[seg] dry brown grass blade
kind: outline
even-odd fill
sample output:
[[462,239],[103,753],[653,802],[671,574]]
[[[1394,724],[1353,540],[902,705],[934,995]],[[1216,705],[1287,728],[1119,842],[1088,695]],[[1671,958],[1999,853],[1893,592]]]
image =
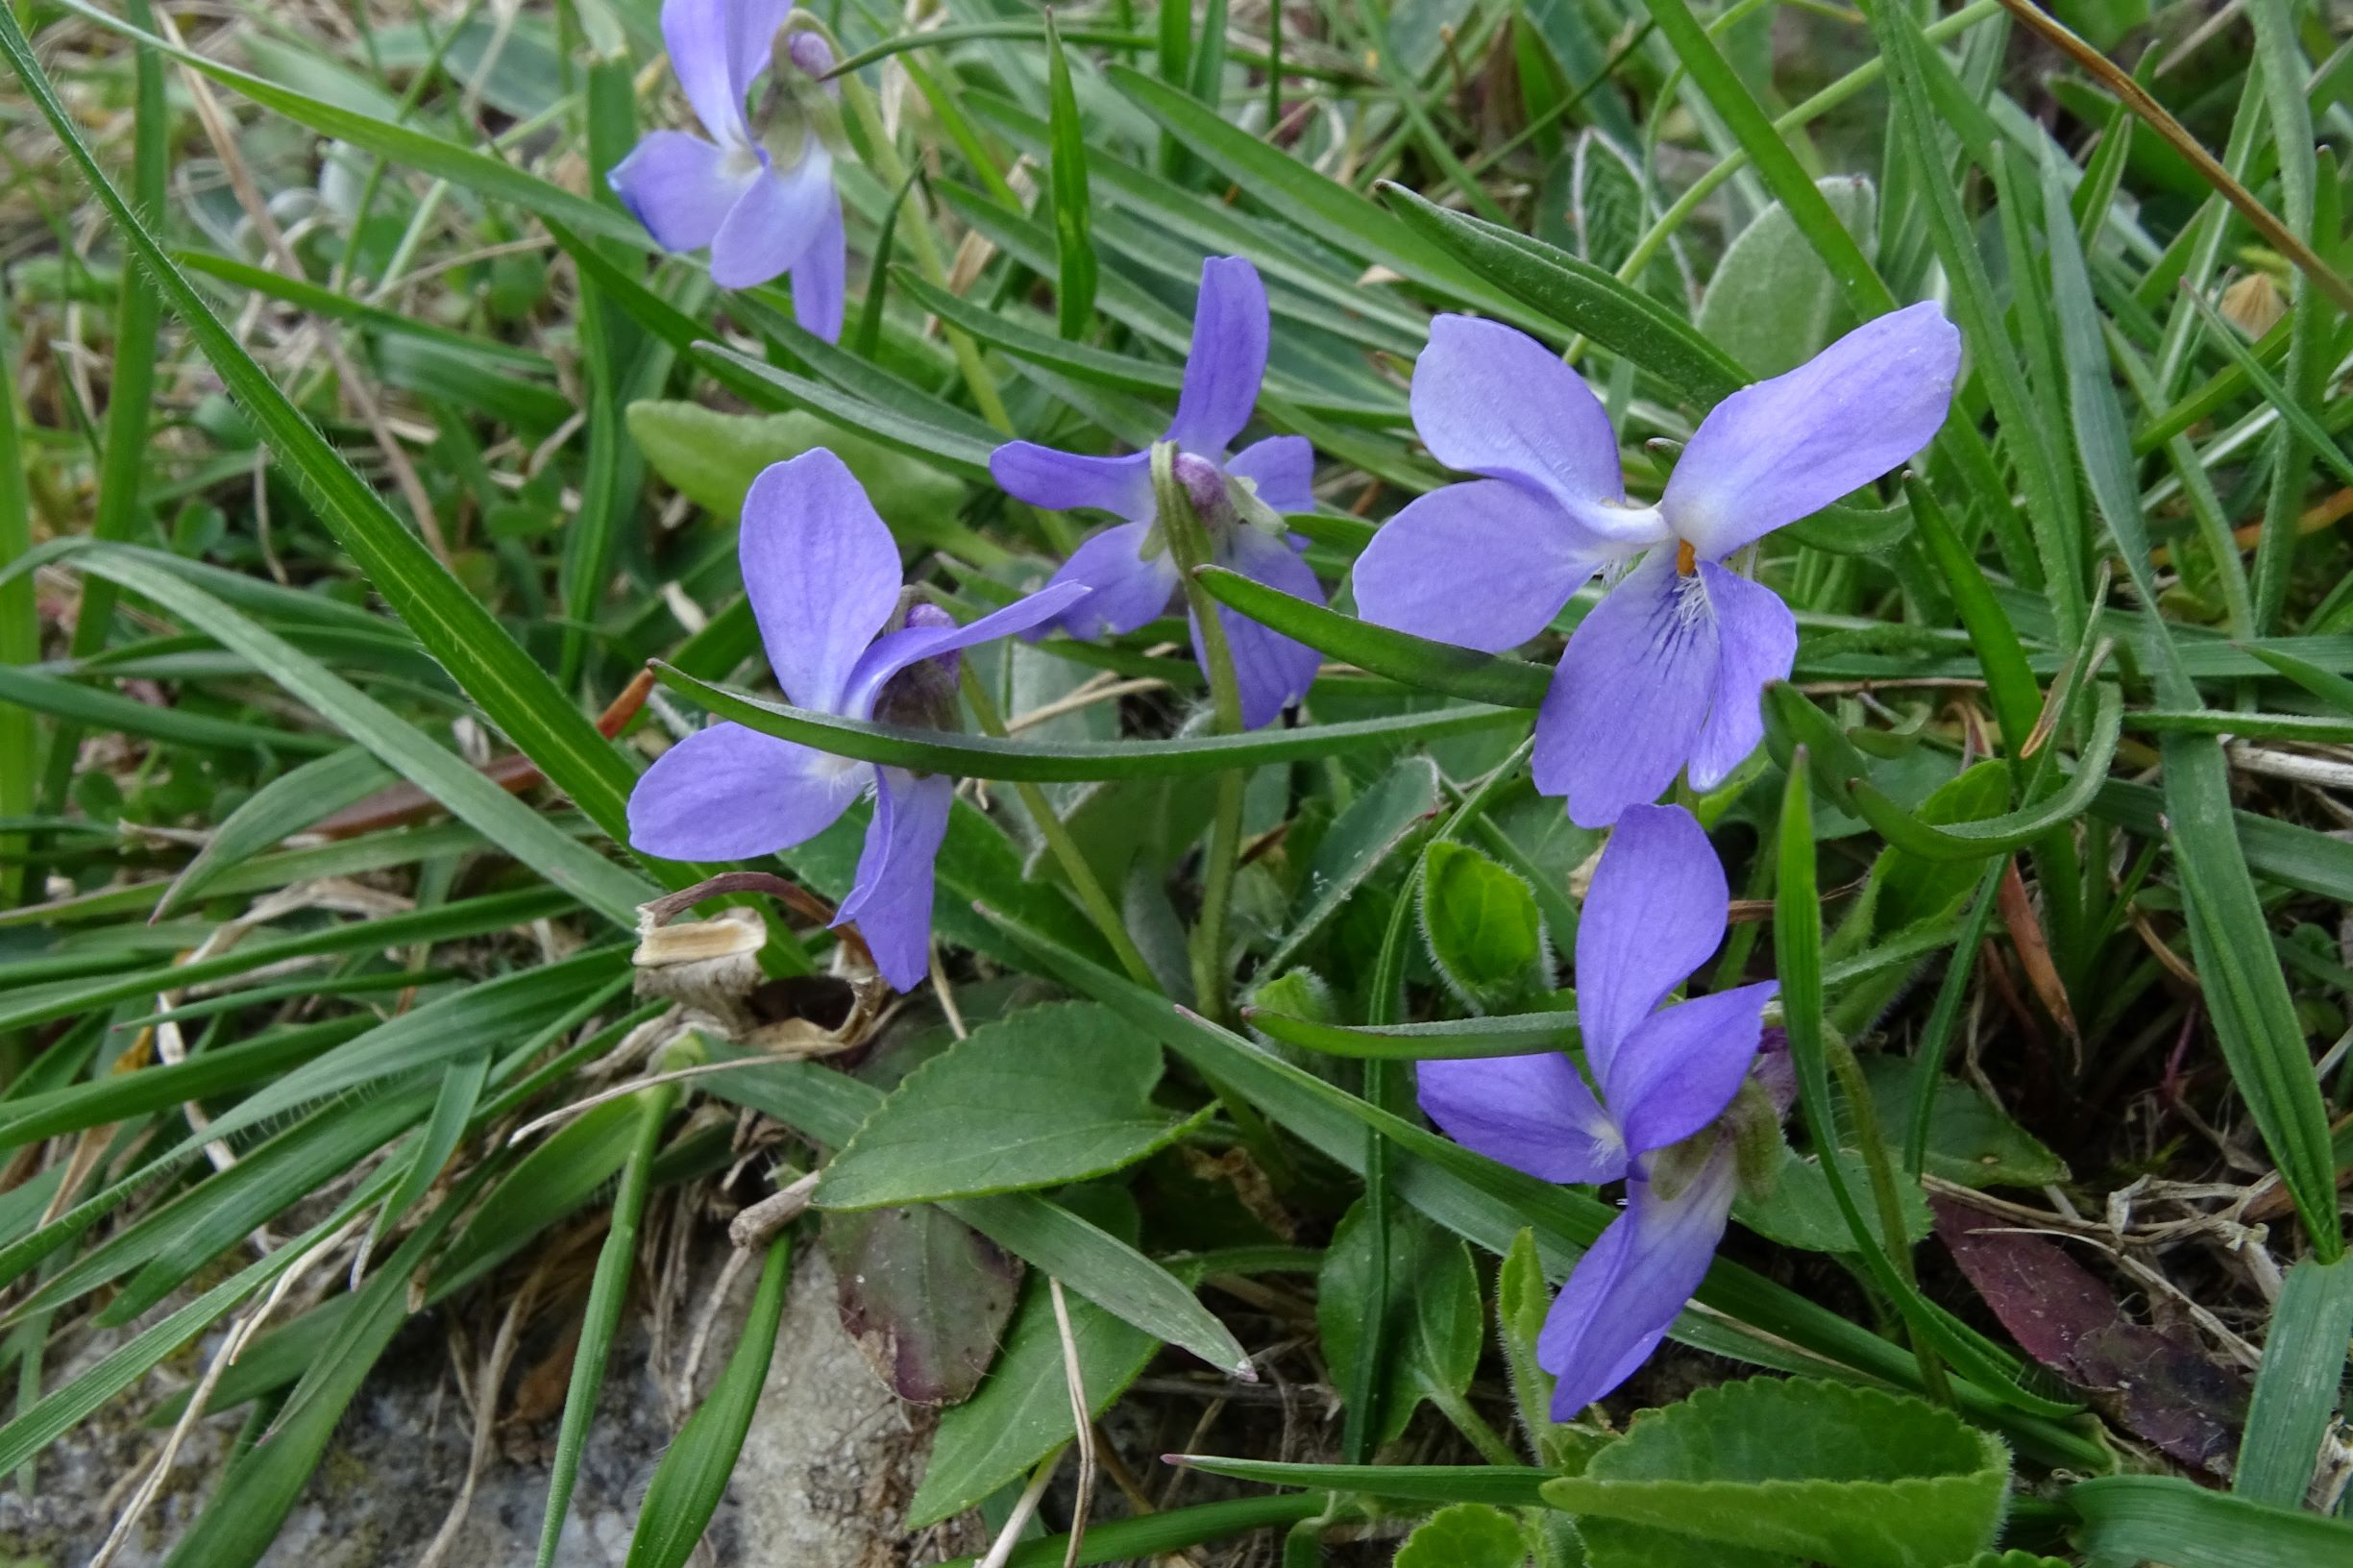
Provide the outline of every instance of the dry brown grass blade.
[[2047,944],[2018,868],[2015,857],[2005,867],[1998,888],[1998,909],[2017,951],[2030,987],[2048,1014],[2061,1027],[2079,1058],[2081,1039],[2067,992],[2050,955]]

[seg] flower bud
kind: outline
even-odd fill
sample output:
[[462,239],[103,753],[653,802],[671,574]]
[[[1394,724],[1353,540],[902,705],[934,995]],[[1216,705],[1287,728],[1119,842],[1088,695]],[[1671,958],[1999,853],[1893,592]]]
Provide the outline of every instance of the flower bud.
[[805,29],[788,28],[784,35],[786,50],[791,63],[811,78],[821,79],[834,68],[835,53],[825,39],[815,33]]
[[773,37],[769,86],[763,101],[757,135],[776,172],[790,170],[807,157],[814,138],[839,155],[848,150],[838,103],[838,86],[821,79],[835,66],[834,51],[825,37],[804,26],[804,14],[796,11],[790,23]]
[[1172,460],[1171,469],[1173,476],[1184,490],[1196,516],[1205,527],[1213,532],[1234,524],[1236,514],[1224,473],[1214,462],[1190,453],[1178,452]]

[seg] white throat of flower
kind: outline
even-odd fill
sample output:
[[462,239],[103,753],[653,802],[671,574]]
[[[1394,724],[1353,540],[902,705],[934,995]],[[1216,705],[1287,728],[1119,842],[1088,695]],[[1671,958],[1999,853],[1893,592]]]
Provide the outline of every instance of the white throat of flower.
[[1674,600],[1674,612],[1680,625],[1687,628],[1710,617],[1713,610],[1704,581],[1695,571],[1687,573],[1678,572],[1671,589]]

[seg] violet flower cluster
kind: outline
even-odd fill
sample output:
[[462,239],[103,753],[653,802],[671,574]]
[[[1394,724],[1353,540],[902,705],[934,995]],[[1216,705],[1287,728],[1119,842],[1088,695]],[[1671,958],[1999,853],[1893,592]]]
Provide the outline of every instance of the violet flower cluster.
[[1439,1127],[1464,1146],[1548,1182],[1626,1184],[1626,1208],[1578,1262],[1548,1314],[1536,1346],[1539,1364],[1556,1378],[1553,1414],[1566,1421],[1623,1383],[1652,1353],[1701,1282],[1728,1220],[1738,1177],[1734,1135],[1725,1116],[1755,1063],[1763,1035],[1762,1011],[1777,983],[1752,984],[1663,1007],[1659,1004],[1719,946],[1728,923],[1729,890],[1701,825],[1681,807],[1635,805],[1622,815],[1592,880],[1576,937],[1577,1004],[1587,1078],[1566,1053],[1425,1062],[1418,1066],[1420,1105]]
[[[739,550],[747,592],[774,676],[794,705],[841,717],[940,728],[955,728],[957,655],[963,649],[1031,628],[1068,608],[1084,590],[1053,586],[963,626],[903,587],[895,539],[854,477],[832,452],[819,449],[768,468],[754,480],[744,503]],[[628,801],[629,841],[642,852],[677,860],[730,860],[765,854],[807,841],[832,824],[862,794],[876,801],[851,892],[839,907],[835,925],[856,920],[880,974],[898,991],[914,990],[927,972],[935,859],[948,825],[954,780],[831,755],[734,723],[714,723],[666,751],[640,779]]]
[[[664,0],[660,20],[674,73],[710,139],[669,129],[650,132],[609,174],[610,186],[658,243],[670,251],[710,250],[710,277],[723,288],[748,288],[791,273],[796,316],[806,330],[829,341],[839,339],[845,309],[846,233],[833,175],[833,156],[820,123],[829,112],[831,87],[818,83],[833,66],[832,50],[815,32],[786,31],[793,0]],[[766,73],[766,105],[756,119],[747,103]]]
[[1539,634],[1584,581],[1601,572],[1625,574],[1571,635],[1538,716],[1532,771],[1540,792],[1566,796],[1569,816],[1581,826],[1607,826],[1630,806],[1654,800],[1681,772],[1699,792],[1723,783],[1762,740],[1761,689],[1791,671],[1797,645],[1795,618],[1777,595],[1725,564],[1731,554],[1895,468],[1924,448],[1946,419],[1959,360],[1959,334],[1932,302],[1865,322],[1802,367],[1729,395],[1702,421],[1654,505],[1627,499],[1615,437],[1601,404],[1580,377],[1535,340],[1508,327],[1462,316],[1439,316],[1411,380],[1411,415],[1425,445],[1441,463],[1484,477],[1421,496],[1383,527],[1355,568],[1359,611],[1375,623],[1492,653]]
[[[1089,539],[1039,592],[963,627],[903,588],[892,535],[845,464],[823,448],[763,471],[746,497],[739,548],[747,591],[777,680],[794,705],[846,718],[951,728],[956,724],[955,658],[958,650],[1006,634],[1041,635],[1056,625],[1080,638],[1131,630],[1164,612],[1180,583],[1153,494],[1149,453],[1106,459],[1016,443],[998,449],[992,467],[1007,489],[1042,506],[1094,506],[1130,519]],[[920,983],[927,969],[935,859],[948,825],[953,781],[841,758],[723,721],[673,747],[641,778],[629,801],[630,843],[646,853],[681,860],[733,860],[793,846],[826,829],[864,793],[876,801],[853,890],[838,910],[836,925],[855,919],[882,977],[903,992]],[[1319,604],[1323,594],[1279,513],[1311,508],[1311,449],[1301,437],[1272,437],[1229,454],[1252,412],[1264,368],[1270,319],[1263,286],[1248,261],[1225,257],[1205,262],[1193,346],[1171,429],[1171,470],[1219,562]],[[1319,665],[1315,650],[1221,608],[1247,725],[1265,724],[1305,695]],[[689,2],[671,0],[665,25]]]

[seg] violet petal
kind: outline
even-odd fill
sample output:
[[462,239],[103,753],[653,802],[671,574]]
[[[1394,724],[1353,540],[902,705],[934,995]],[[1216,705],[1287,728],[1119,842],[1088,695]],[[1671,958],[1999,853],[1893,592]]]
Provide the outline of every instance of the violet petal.
[[874,775],[871,767],[826,756],[810,748],[730,723],[719,723],[667,749],[638,780],[627,802],[630,845],[643,852],[671,860],[736,860],[765,854],[806,841],[832,823]]
[[1556,1051],[1511,1057],[1422,1061],[1416,1067],[1419,1106],[1456,1142],[1529,1175],[1558,1183],[1601,1183],[1627,1174],[1627,1147],[1608,1113],[1604,1111],[1567,1056]]
[[918,775],[896,768],[880,769],[875,809],[858,865],[855,885],[837,912],[835,926],[855,920],[882,977],[900,992],[921,985],[928,969],[930,927],[935,890],[934,863],[945,832],[953,801],[953,779],[938,774]]
[[1701,592],[1698,581],[1679,576],[1667,551],[1656,551],[1613,589],[1572,633],[1537,718],[1532,777],[1543,794],[1567,796],[1569,817],[1581,827],[1608,826],[1629,807],[1652,801],[1672,783],[1690,752],[1714,698],[1719,651],[1717,630],[1702,598],[1696,605],[1684,600]]
[[1733,393],[1709,412],[1679,459],[1659,506],[1679,537],[1693,545],[1702,558],[1712,560],[1819,509],[1914,456],[1933,438],[1949,411],[1961,353],[1959,334],[1935,302],[1924,302],[1864,323],[1797,369]]
[[1252,414],[1265,371],[1271,322],[1264,287],[1255,267],[1242,257],[1211,257],[1203,262],[1191,340],[1176,413],[1167,435],[1185,449],[1220,461]]
[[1580,1026],[1588,1061],[1614,1103],[1619,1073],[1614,1055],[1672,990],[1707,959],[1722,941],[1728,914],[1728,888],[1719,860],[1697,820],[1679,806],[1639,805],[1624,812],[1593,875],[1582,909],[1576,940],[1576,983]]
[[1538,1362],[1556,1377],[1553,1418],[1566,1422],[1620,1385],[1650,1357],[1703,1280],[1728,1222],[1737,1184],[1730,1139],[1722,1139],[1701,1170],[1672,1197],[1660,1198],[1642,1175],[1629,1178],[1627,1208],[1579,1262],[1556,1298],[1538,1337]]
[[1450,485],[1417,498],[1384,524],[1357,561],[1353,579],[1360,614],[1369,622],[1486,652],[1500,652],[1533,638],[1548,625],[1576,589],[1605,563],[1588,551],[1589,537],[1567,519],[1550,496],[1513,481],[1483,479]]

